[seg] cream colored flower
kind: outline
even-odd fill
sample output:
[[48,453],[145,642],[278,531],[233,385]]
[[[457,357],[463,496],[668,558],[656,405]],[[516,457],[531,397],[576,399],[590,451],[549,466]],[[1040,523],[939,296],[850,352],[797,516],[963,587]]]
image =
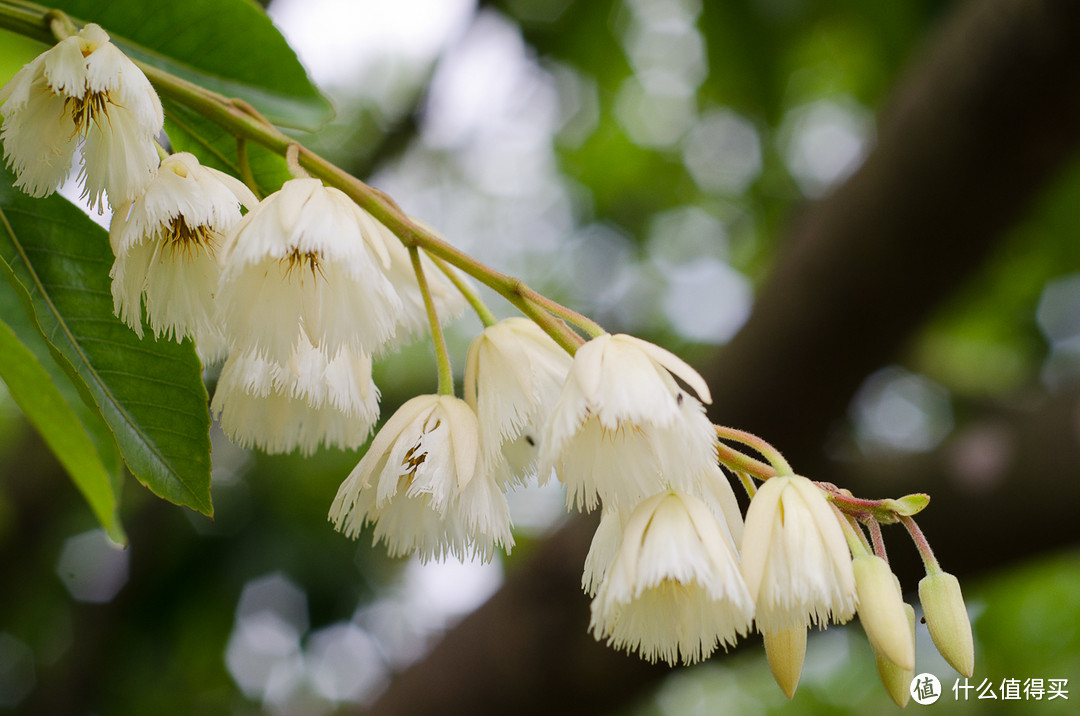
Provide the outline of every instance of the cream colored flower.
[[849,620],[855,612],[856,592],[850,554],[837,518],[819,489],[808,478],[797,476],[781,476],[766,480],[754,497],[747,512],[742,541],[742,572],[755,603],[757,627],[764,632],[775,632],[806,627],[812,623],[823,627],[830,617],[838,624]]
[[726,646],[748,631],[755,608],[739,571],[736,548],[705,503],[692,495],[672,490],[650,497],[634,509],[626,522],[617,554],[605,573],[592,604],[591,628],[597,639],[606,638],[608,645],[635,651],[649,661],[692,663],[708,657],[720,642]]
[[357,536],[366,522],[375,524],[374,541],[385,541],[392,556],[417,552],[421,560],[441,559],[450,554],[463,560],[473,556],[489,560],[498,545],[509,551],[513,544],[507,503],[492,475],[481,469],[477,417],[465,402],[452,396],[420,395],[403,404],[377,434],[361,461],[340,488],[328,515],[335,527],[351,537]]
[[142,337],[142,305],[145,300],[147,319],[156,336],[164,335],[177,340],[190,336],[204,345],[209,339],[220,345],[224,340],[217,318],[214,296],[221,275],[217,255],[225,232],[241,219],[241,204],[252,209],[258,200],[241,181],[214,169],[201,166],[196,157],[187,153],[177,153],[163,160],[157,174],[145,191],[132,203],[117,208],[110,227],[110,238],[116,258],[110,274],[115,312]]
[[253,352],[232,354],[224,364],[211,405],[212,411],[229,437],[244,447],[256,447],[268,453],[287,453],[299,448],[303,454],[311,454],[321,445],[355,450],[367,439],[379,416],[379,393],[371,377],[371,359],[342,347],[331,361],[304,339],[295,350],[287,364],[278,364]]
[[76,35],[64,39],[21,69],[0,91],[0,108],[4,121],[0,133],[8,163],[17,175],[16,185],[35,198],[52,194],[68,175],[78,140],[83,139],[84,164],[80,176],[91,205],[101,208],[105,191],[114,205],[134,200],[153,177],[159,162],[154,140],[163,128],[163,113],[160,100],[142,71],[115,46],[99,26],[89,23]]
[[913,671],[915,663],[915,645],[898,580],[885,560],[875,555],[860,555],[853,558],[852,563],[858,598],[858,612],[862,625],[875,652],[905,671]]
[[[700,480],[725,481],[716,462],[714,427],[705,415],[703,404],[675,381],[674,375],[682,379],[705,402],[711,401],[707,385],[697,372],[675,355],[652,344],[630,336],[605,334],[590,341],[577,350],[564,387],[551,414],[542,439],[539,473],[544,478],[553,467],[567,489],[567,505],[592,510],[600,499],[607,506],[628,509],[667,486],[702,495]],[[724,488],[712,485],[713,492]]]
[[919,594],[929,632],[936,647],[949,664],[964,676],[971,677],[974,669],[974,645],[970,622],[958,580],[954,575],[941,571],[934,571],[922,579],[919,584]]
[[[479,419],[482,448],[487,460],[499,460],[504,451],[512,451],[511,445],[523,438],[534,449],[539,441],[539,429],[545,422],[559,396],[573,358],[532,321],[526,318],[517,317],[507,319],[486,328],[470,345],[466,363],[464,382],[465,399],[476,411]],[[516,478],[523,479],[536,453],[535,449],[516,473]]]
[[374,356],[395,333],[402,309],[402,301],[386,274],[391,262],[387,246],[373,219],[338,189],[323,186],[316,178],[291,179],[238,222],[226,236],[218,300],[228,341],[235,352],[257,351],[278,364],[287,362],[302,333],[329,358],[343,347]]

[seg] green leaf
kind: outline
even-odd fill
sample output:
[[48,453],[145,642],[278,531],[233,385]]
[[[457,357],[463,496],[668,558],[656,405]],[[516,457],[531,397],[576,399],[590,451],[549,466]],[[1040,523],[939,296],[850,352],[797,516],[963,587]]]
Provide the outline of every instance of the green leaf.
[[57,195],[44,199],[29,198],[13,188],[11,173],[0,170],[0,268],[12,283],[29,316],[52,349],[52,355],[84,394],[89,396],[114,434],[124,460],[135,477],[155,494],[208,515],[213,514],[210,493],[210,450],[207,394],[201,376],[201,366],[190,342],[179,344],[168,340],[140,339],[113,315],[109,273],[113,258],[106,233],[75,207]]
[[48,4],[65,11],[79,23],[94,22],[102,26],[116,44],[131,56],[227,96],[245,99],[275,124],[309,130],[317,129],[332,118],[333,110],[330,104],[312,84],[293,51],[262,9],[251,0],[186,0],[182,2],[150,3],[143,0],[53,0]]
[[901,516],[913,516],[923,510],[928,504],[930,500],[929,495],[922,493],[916,493],[904,496],[898,499],[887,499],[883,500],[883,506],[887,509]]
[[[101,452],[84,420],[88,417],[104,427],[100,417],[90,412],[66,377],[52,375],[60,370],[48,355],[48,349],[40,335],[35,332],[29,336],[46,355],[45,363],[40,362],[36,350],[30,350],[7,322],[0,321],[0,376],[5,382],[12,397],[66,470],[111,538],[118,543],[127,542],[117,515],[117,500],[114,482],[120,469],[117,463],[112,470],[104,464]],[[7,283],[0,285],[5,300],[15,298]],[[116,447],[111,445],[111,458],[116,461]]]

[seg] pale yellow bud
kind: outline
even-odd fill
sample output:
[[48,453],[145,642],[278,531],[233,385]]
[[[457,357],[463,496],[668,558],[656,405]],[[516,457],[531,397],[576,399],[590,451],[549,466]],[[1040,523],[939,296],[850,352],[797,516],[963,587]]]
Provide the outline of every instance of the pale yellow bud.
[[974,654],[973,639],[970,622],[957,578],[945,571],[923,577],[919,584],[919,594],[929,632],[938,650],[948,663],[966,677],[972,677],[974,665]]
[[800,679],[806,651],[807,629],[801,625],[790,629],[762,633],[767,660],[774,677],[780,687],[789,699],[793,697]]
[[[898,666],[880,653],[875,651],[876,662],[879,676],[887,692],[894,702],[901,708],[905,707],[911,697],[910,686],[914,673],[914,669],[904,669]],[[913,639],[915,632],[915,613],[912,606],[905,603],[904,608],[908,619],[910,631]]]
[[914,669],[915,655],[914,639],[908,627],[902,596],[898,582],[885,561],[879,557],[870,555],[860,555],[853,559],[853,567],[859,604],[858,613],[864,629],[875,651],[883,655],[899,667],[908,670]]

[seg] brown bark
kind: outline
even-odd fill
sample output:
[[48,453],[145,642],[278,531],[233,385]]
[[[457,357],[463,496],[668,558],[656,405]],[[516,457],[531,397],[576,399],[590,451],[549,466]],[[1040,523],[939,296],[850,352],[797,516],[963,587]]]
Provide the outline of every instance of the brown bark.
[[[865,375],[896,357],[917,328],[974,271],[1075,151],[1080,135],[1080,4],[1067,0],[973,0],[960,6],[901,81],[881,124],[878,143],[861,169],[831,196],[806,210],[788,231],[785,246],[743,330],[705,372],[714,393],[714,418],[759,433],[783,449],[800,471],[828,479],[822,443]],[[585,519],[571,522],[513,574],[494,598],[450,632],[428,657],[401,675],[370,711],[376,714],[586,714],[613,710],[642,695],[667,672],[597,644],[587,632],[588,605],[579,588],[580,569],[591,532]],[[923,471],[910,485],[937,495],[925,521],[932,540],[935,522],[961,515],[986,540],[990,531],[962,501],[946,481]],[[1002,492],[986,493],[986,508],[999,516],[1046,524],[1048,513],[1076,502],[1042,505],[1043,512],[1014,515],[1008,501],[1023,495],[1024,472],[1017,469]],[[944,558],[956,554],[953,572],[972,565],[987,566],[1027,548],[998,537],[985,560],[971,560],[970,544],[941,547]],[[1076,454],[1061,452],[1057,458],[1076,468]],[[851,485],[863,492],[880,490],[860,480]]]

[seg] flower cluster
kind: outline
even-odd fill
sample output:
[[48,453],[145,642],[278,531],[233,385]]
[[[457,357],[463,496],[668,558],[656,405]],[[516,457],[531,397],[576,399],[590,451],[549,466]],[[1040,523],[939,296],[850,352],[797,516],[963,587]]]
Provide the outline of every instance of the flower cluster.
[[[355,448],[364,443],[379,417],[379,393],[371,378],[372,356],[393,348],[428,325],[407,250],[389,230],[340,191],[309,177],[294,178],[262,201],[239,179],[201,164],[191,153],[166,154],[156,142],[164,124],[160,99],[141,70],[116,47],[102,29],[92,23],[27,64],[0,92],[4,152],[20,187],[36,197],[52,194],[68,174],[76,147],[82,144],[84,195],[99,209],[107,199],[114,211],[109,235],[115,258],[111,273],[115,312],[141,337],[145,324],[156,337],[194,341],[206,361],[226,359],[211,408],[228,434],[242,444],[273,452],[312,451],[321,445]],[[449,281],[426,259],[430,288],[444,318],[459,314],[465,303]]]
[[[88,25],[29,63],[0,92],[3,149],[21,187],[36,197],[52,193],[70,170],[76,146],[82,143],[84,195],[99,208],[107,196],[114,212],[109,234],[115,260],[111,273],[115,313],[138,334],[194,343],[205,360],[224,360],[210,408],[227,434],[241,444],[272,452],[313,451],[322,445],[356,449],[368,439],[379,418],[379,391],[372,378],[372,360],[429,329],[440,361],[439,393],[409,399],[387,420],[335,497],[328,516],[336,528],[355,538],[367,525],[393,555],[489,559],[514,545],[506,493],[534,473],[542,483],[554,476],[565,486],[567,508],[602,512],[584,567],[581,586],[592,597],[590,629],[596,638],[654,661],[693,663],[755,629],[762,634],[773,674],[790,698],[800,677],[808,627],[861,617],[888,691],[900,703],[914,668],[913,614],[884,558],[878,523],[904,522],[926,560],[928,575],[919,589],[931,635],[948,661],[969,676],[974,663],[970,628],[956,579],[941,570],[910,517],[925,505],[924,497],[868,501],[794,474],[782,457],[760,439],[714,425],[706,414],[710,388],[695,370],[668,350],[629,335],[613,335],[551,302],[533,304],[541,318],[494,319],[463,278],[398,237],[345,193],[294,167],[296,176],[261,201],[246,184],[183,153],[169,154],[156,143],[164,122],[161,104],[147,79],[97,25]],[[459,314],[469,300],[487,326],[469,347],[462,399],[456,398],[440,321]],[[744,520],[728,474],[738,475],[752,499]],[[733,450],[720,437],[764,454],[771,466]],[[555,317],[568,319],[592,335],[586,342]]]

